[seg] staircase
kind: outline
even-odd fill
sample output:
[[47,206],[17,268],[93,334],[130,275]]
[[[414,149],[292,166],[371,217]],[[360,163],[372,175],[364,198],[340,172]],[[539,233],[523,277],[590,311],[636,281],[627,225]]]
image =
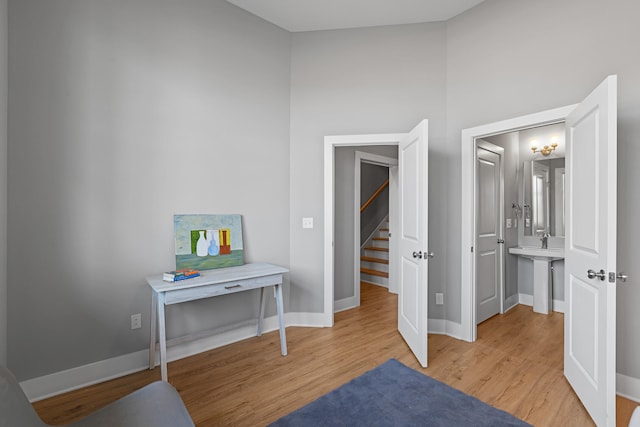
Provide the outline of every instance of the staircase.
[[375,284],[381,286],[388,287],[389,265],[389,233],[388,222],[385,222],[364,245],[361,251],[361,266],[360,270],[361,276],[361,281]]

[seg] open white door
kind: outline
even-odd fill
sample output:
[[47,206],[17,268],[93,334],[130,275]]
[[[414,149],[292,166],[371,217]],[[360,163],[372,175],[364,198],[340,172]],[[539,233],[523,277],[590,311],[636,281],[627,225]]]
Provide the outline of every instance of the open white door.
[[428,184],[428,121],[424,120],[399,142],[400,228],[396,234],[400,240],[400,259],[398,283],[398,329],[422,366],[427,368],[428,262],[428,204],[427,200]]
[[565,327],[564,370],[565,375],[597,426],[615,426],[616,298],[616,233],[617,115],[617,76],[610,76],[587,97],[567,118],[566,125],[567,162],[566,169],[566,230],[565,253]]

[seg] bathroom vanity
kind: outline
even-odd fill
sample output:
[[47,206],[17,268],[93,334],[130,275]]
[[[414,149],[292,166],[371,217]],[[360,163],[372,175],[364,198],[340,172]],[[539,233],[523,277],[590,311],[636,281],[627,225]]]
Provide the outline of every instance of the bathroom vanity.
[[518,180],[519,192],[518,203],[514,205],[518,222],[518,246],[509,248],[508,253],[533,261],[533,311],[538,313],[547,314],[552,310],[552,281],[551,266],[553,262],[564,259],[564,181],[565,161],[564,157],[549,158],[545,157],[539,157],[520,163]]
[[564,248],[560,248],[546,249],[530,247],[513,247],[509,249],[509,253],[515,255],[529,259],[533,261],[533,311],[538,313],[547,314],[552,310],[552,303],[551,272],[550,267],[552,262],[564,259]]

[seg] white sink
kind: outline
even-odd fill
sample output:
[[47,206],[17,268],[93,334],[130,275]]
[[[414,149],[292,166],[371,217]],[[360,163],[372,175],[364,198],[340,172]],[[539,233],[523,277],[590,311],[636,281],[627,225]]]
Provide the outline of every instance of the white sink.
[[545,249],[534,247],[511,247],[508,252],[515,255],[524,256],[532,259],[535,258],[547,258],[551,261],[559,260],[560,259],[564,259],[564,248],[553,248]]
[[555,248],[545,249],[534,247],[510,247],[509,253],[533,260],[534,273],[533,282],[533,311],[539,313],[548,314],[552,305],[552,292],[549,279],[550,273],[550,263],[554,261],[564,259],[564,248]]

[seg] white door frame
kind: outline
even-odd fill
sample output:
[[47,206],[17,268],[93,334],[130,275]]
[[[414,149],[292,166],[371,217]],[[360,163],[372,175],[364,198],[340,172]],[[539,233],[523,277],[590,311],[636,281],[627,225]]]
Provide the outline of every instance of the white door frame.
[[[360,306],[360,270],[361,235],[360,231],[361,227],[361,215],[360,211],[361,205],[361,163],[367,163],[386,167],[390,170],[398,165],[398,160],[393,158],[366,152],[356,151],[355,155],[354,198],[354,247],[356,250],[354,252],[354,295],[355,301],[349,308]],[[391,210],[393,195],[395,180],[398,178],[389,173],[389,205]],[[390,269],[389,274],[389,285],[388,290],[392,293],[393,273]],[[389,261],[391,267],[391,256]]]
[[332,327],[334,322],[334,256],[335,214],[334,210],[335,204],[335,147],[357,146],[398,145],[406,133],[392,134],[347,135],[325,136],[324,141],[324,291],[323,326]]
[[476,243],[475,233],[476,203],[475,187],[476,175],[476,139],[529,128],[557,123],[565,121],[568,115],[578,104],[572,105],[497,122],[462,130],[461,152],[462,162],[461,240],[461,338],[472,343],[477,337],[476,312],[476,267],[474,263]]

